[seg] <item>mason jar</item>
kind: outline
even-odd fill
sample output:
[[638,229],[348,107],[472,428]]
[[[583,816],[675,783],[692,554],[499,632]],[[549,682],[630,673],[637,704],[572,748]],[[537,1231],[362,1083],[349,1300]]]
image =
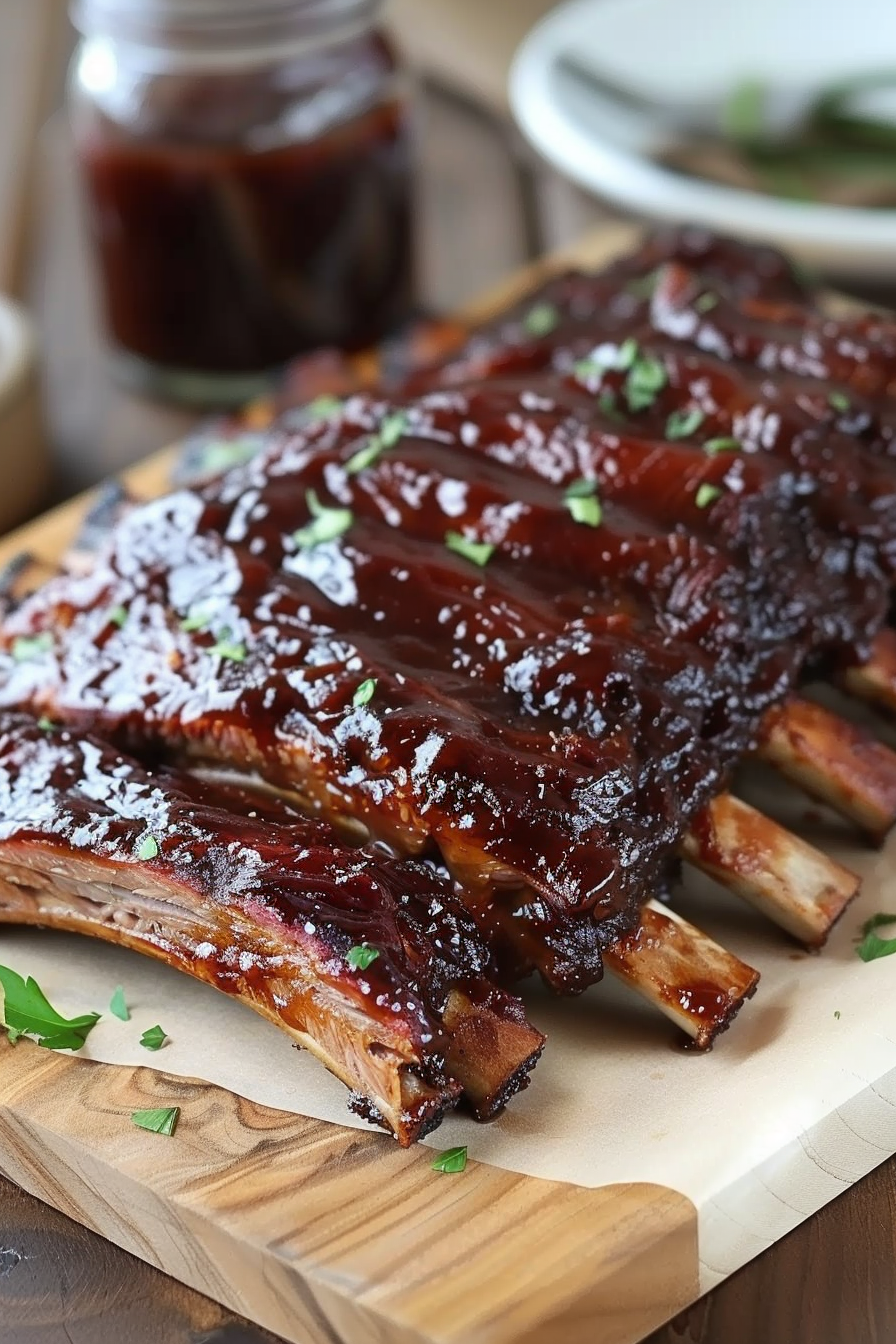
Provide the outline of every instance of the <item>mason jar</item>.
[[405,322],[413,306],[412,145],[408,88],[381,20],[381,0],[75,0],[71,17],[82,36],[71,69],[70,107],[106,321],[116,367],[127,383],[172,399],[210,405],[234,404],[257,394],[290,358],[321,345],[354,350],[373,343]]

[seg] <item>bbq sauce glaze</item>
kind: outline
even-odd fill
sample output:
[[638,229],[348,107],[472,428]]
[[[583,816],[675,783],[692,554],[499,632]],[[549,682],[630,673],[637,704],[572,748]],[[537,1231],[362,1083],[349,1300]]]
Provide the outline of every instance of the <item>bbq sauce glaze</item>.
[[[24,715],[2,714],[0,718],[0,843],[14,840],[52,848],[63,861],[66,850],[87,855],[107,870],[110,886],[167,889],[175,916],[196,914],[196,955],[202,958],[202,977],[231,994],[248,983],[262,1000],[269,996],[268,979],[277,972],[269,950],[280,940],[280,952],[288,952],[291,939],[311,952],[321,975],[375,1018],[389,1025],[399,1013],[425,1054],[439,1045],[438,1021],[451,986],[460,983],[472,998],[489,997],[484,977],[495,970],[489,953],[444,879],[429,866],[350,849],[326,822],[305,818],[293,808],[246,784],[224,785],[163,767],[150,770],[92,736],[53,726],[42,728]],[[227,947],[214,938],[215,904],[238,908],[260,933],[257,946]],[[362,969],[351,968],[348,951],[361,944],[376,949],[376,959]],[[158,933],[142,935],[163,953],[166,943],[164,915],[160,912]]]

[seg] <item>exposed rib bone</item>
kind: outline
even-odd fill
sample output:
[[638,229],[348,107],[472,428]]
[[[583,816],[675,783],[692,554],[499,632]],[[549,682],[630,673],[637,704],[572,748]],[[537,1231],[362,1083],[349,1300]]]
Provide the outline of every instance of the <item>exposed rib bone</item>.
[[861,700],[896,713],[896,631],[889,629],[880,633],[874,643],[870,659],[863,665],[848,669],[840,679],[844,689]]
[[817,704],[794,696],[787,703],[768,712],[763,721],[759,756],[810,795],[829,805],[880,843],[896,819],[896,754],[865,731]]
[[746,901],[809,947],[816,948],[823,946],[830,930],[860,890],[860,879],[833,860],[752,807],[727,793],[714,799],[696,819],[682,845],[682,856]]
[[709,1049],[717,1035],[729,1026],[745,1001],[754,994],[760,974],[728,952],[676,913],[652,899],[643,907],[641,929],[604,952],[605,966],[684,1031],[700,1049]]

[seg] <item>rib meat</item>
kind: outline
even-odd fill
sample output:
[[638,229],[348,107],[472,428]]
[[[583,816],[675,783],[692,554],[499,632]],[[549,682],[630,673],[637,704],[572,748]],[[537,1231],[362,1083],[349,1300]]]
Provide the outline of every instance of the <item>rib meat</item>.
[[[694,955],[692,933],[648,904],[666,890],[680,852],[727,882],[816,945],[856,890],[854,879],[778,834],[768,842],[807,879],[789,910],[772,865],[728,861],[737,836],[755,835],[763,819],[723,792],[741,755],[756,748],[814,788],[828,727],[793,691],[806,676],[836,672],[848,680],[875,649],[870,688],[886,677],[885,630],[896,552],[891,434],[896,335],[883,318],[836,326],[779,256],[690,231],[654,237],[639,253],[596,277],[567,273],[397,392],[353,396],[333,418],[286,417],[250,463],[116,518],[108,544],[79,573],[56,577],[7,615],[0,633],[0,705],[51,715],[149,759],[250,768],[334,825],[349,822],[412,867],[430,858],[447,864],[469,933],[494,956],[480,971],[488,985],[537,969],[556,990],[578,991],[600,976],[602,960],[637,979],[663,946],[679,967]],[[872,784],[853,810],[877,834],[896,814],[896,762],[879,747]],[[836,781],[847,793],[872,757],[857,732]],[[706,998],[725,1019],[725,954],[714,950]],[[183,774],[165,779],[195,803],[239,816],[237,800],[202,801]],[[731,969],[731,1001],[739,1003],[756,981],[744,968]],[[445,1050],[449,1076],[475,1098],[475,1085]],[[442,1033],[455,1030],[443,1003],[425,1003]],[[839,379],[841,394],[821,405],[825,378]],[[668,1001],[673,972],[658,979],[655,1001]],[[287,830],[306,824],[293,817],[264,823]]]
[[[0,717],[0,922],[32,923],[89,934],[151,954],[247,1003],[316,1055],[352,1090],[351,1108],[391,1130],[404,1146],[434,1127],[461,1094],[479,1119],[488,1119],[525,1083],[544,1043],[516,999],[494,985],[494,960],[449,886],[431,866],[352,849],[322,821],[311,821],[254,787],[205,781],[166,769],[148,770],[90,735],[59,729],[44,730],[23,715]],[[348,953],[359,946],[375,950],[371,964],[353,969]]]

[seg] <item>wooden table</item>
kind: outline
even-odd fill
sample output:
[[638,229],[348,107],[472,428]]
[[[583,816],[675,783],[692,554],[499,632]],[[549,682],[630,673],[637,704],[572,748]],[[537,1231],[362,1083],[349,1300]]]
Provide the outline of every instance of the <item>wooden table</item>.
[[[896,1248],[894,1244],[894,1159],[653,1337],[651,1344],[886,1344],[896,1339]],[[107,1243],[0,1179],[0,1344],[228,1344],[273,1344],[273,1337]],[[49,424],[56,467],[55,495],[62,496],[124,466],[182,433],[194,416],[128,396],[109,383],[96,322],[89,262],[80,229],[71,154],[59,120],[51,123],[42,144],[38,224],[33,236],[29,294],[41,327]],[[514,212],[512,175],[501,145],[459,109],[430,98],[425,107],[421,200],[423,296],[434,305],[453,306],[520,263],[523,239]],[[26,0],[0,0],[0,20],[3,5],[23,5]]]

